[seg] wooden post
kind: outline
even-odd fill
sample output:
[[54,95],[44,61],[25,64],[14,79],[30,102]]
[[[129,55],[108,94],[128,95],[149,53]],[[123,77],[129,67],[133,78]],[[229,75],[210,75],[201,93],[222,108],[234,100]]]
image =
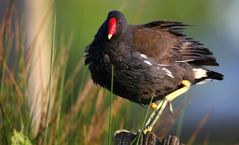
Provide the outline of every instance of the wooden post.
[[[139,144],[137,145],[183,145],[180,141],[178,137],[170,135],[166,137],[161,141],[154,133],[150,132],[146,133],[148,134],[141,134],[141,136],[139,140]],[[126,130],[119,130],[115,132],[113,137],[114,143],[114,145],[131,145],[133,141],[134,142],[133,145],[136,145],[137,143],[137,134]]]

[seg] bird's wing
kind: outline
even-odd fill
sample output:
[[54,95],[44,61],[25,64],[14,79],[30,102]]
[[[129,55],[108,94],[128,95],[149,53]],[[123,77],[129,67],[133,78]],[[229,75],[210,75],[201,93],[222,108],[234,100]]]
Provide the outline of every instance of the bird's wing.
[[192,64],[197,66],[206,65],[218,65],[215,58],[213,57],[213,53],[208,49],[202,46],[202,44],[197,41],[192,40],[191,38],[187,38],[179,31],[187,26],[179,22],[161,21],[155,21],[143,25],[139,25],[133,29],[133,48],[137,51],[146,55],[154,58],[163,63],[174,62],[188,62]]

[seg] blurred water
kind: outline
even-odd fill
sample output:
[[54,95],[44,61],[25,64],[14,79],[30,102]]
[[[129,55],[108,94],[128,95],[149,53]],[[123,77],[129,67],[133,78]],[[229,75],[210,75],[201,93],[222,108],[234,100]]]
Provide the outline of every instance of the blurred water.
[[[186,108],[185,114],[183,132],[185,138],[189,137],[200,121],[206,113],[212,111],[208,122],[202,132],[200,137],[205,138],[205,134],[209,134],[211,143],[218,144],[225,144],[225,142],[232,144],[239,141],[239,84],[238,86],[239,78],[239,32],[239,1],[232,1],[228,7],[223,6],[223,12],[218,6],[212,5],[211,9],[212,15],[212,21],[207,27],[208,31],[199,31],[201,36],[202,37],[198,39],[206,43],[208,47],[213,48],[213,51],[218,59],[220,66],[219,68],[211,68],[218,71],[225,75],[225,79],[222,81],[212,82],[205,85],[195,86],[187,95],[191,96],[190,102]],[[177,130],[175,126],[174,131]]]

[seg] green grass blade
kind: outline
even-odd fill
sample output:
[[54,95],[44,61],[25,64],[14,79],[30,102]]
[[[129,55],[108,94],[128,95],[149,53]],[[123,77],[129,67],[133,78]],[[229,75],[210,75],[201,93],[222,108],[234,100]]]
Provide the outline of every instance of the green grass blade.
[[[1,79],[2,77],[1,82],[1,84],[0,93],[1,91],[0,96],[1,97],[3,96],[4,85],[5,77],[5,70],[4,63],[2,63],[2,74]],[[0,99],[1,99],[1,98],[0,98]]]
[[113,86],[114,72],[114,65],[112,65],[112,71],[111,80],[111,84],[110,99],[110,104],[109,119],[109,124],[108,129],[109,127],[108,134],[108,145],[110,145],[112,142],[112,106],[113,92]]
[[[146,122],[147,117],[148,119],[150,107],[151,106],[149,105],[147,109],[146,114],[144,118],[144,120],[141,127],[140,132],[137,136],[136,138],[135,136],[135,138],[130,145],[134,145],[133,144],[136,140],[137,139],[136,145],[140,144],[139,143],[140,138],[143,132],[144,127]],[[151,104],[153,100],[153,96],[150,101],[150,104]]]
[[50,71],[49,84],[48,88],[49,92],[48,100],[47,109],[46,126],[44,132],[44,139],[43,144],[46,145],[47,136],[48,132],[49,121],[50,113],[50,105],[51,101],[50,103],[51,99],[50,98],[52,94],[52,78],[53,70],[54,60],[55,44],[55,39],[56,23],[56,15],[54,15],[53,23],[53,27],[52,42],[51,52],[51,56],[50,60],[51,58]]
[[[180,138],[181,136],[183,126],[184,120],[184,116],[185,108],[187,107],[184,106],[181,111],[180,116],[179,114],[179,119],[176,130],[176,136]],[[189,96],[187,95],[185,95],[183,102],[188,102],[189,98]]]
[[60,87],[59,100],[58,107],[57,111],[58,109],[57,116],[56,124],[57,130],[57,137],[55,141],[55,143],[56,145],[58,144],[58,140],[60,135],[60,123],[62,106],[62,102],[64,87],[65,76],[67,63],[65,63],[65,65],[63,67],[63,73],[61,77],[60,83]]

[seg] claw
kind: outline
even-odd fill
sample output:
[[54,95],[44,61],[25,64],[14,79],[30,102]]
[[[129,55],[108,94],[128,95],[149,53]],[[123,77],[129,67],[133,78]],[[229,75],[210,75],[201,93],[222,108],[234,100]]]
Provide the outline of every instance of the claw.
[[150,126],[149,126],[147,127],[143,130],[144,135],[145,134],[147,134],[147,133],[152,131],[152,127]]

